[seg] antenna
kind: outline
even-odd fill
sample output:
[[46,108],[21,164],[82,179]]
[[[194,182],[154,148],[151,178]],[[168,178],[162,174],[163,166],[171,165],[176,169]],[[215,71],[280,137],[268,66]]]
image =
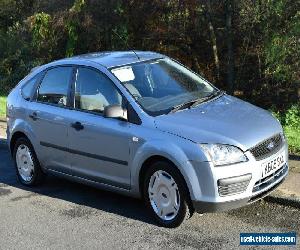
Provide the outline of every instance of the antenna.
[[129,50],[133,52],[139,61],[140,61],[140,57],[138,55],[134,50],[130,48],[128,44],[125,40],[125,39],[120,36],[115,30],[112,30],[115,35],[122,41],[127,48]]

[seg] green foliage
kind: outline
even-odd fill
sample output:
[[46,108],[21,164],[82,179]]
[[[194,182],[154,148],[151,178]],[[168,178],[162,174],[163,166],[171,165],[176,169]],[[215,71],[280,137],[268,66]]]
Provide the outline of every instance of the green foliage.
[[[20,79],[26,75],[31,66],[29,62],[30,52],[30,47],[26,38],[26,33],[18,22],[13,27],[11,27],[5,32],[0,30],[0,95],[4,95],[8,93],[10,89],[16,85]],[[20,36],[21,33],[24,36]]]
[[[226,24],[226,1],[213,1],[175,0],[165,1],[155,0],[151,1],[139,0],[124,1],[120,0],[100,0],[96,1],[76,0],[54,1],[34,0],[1,0],[0,5],[0,93],[7,94],[9,90],[35,66],[49,62],[56,59],[96,51],[123,50],[127,49],[126,43],[130,49],[143,50],[154,50],[168,55],[177,59],[197,72],[203,74],[211,81],[216,83],[217,87],[225,89],[228,76],[228,58]],[[265,108],[274,105],[276,110],[285,110],[293,104],[299,102],[298,92],[300,80],[300,1],[288,0],[271,0],[259,1],[237,0],[233,3],[232,30],[234,61],[235,81],[235,89],[245,99]],[[216,63],[216,54],[218,59],[218,67]]]
[[40,49],[49,38],[51,36],[51,32],[50,27],[51,17],[50,15],[43,12],[42,13],[38,13],[33,16],[32,19],[31,23],[32,31],[32,44],[38,49]]
[[274,78],[278,80],[285,81],[289,80],[292,78],[291,71],[291,65],[285,63],[286,60],[289,55],[289,51],[286,49],[289,48],[289,40],[286,36],[284,37],[280,36],[279,34],[275,34],[271,40],[267,43],[265,48],[266,56],[266,61],[267,67],[265,71],[267,75],[274,76]]
[[85,3],[85,0],[75,0],[75,1],[71,9],[69,10],[72,12],[74,12],[79,13],[82,9]]
[[77,24],[71,21],[70,22],[66,24],[66,28],[68,32],[68,36],[66,52],[66,57],[70,57],[74,55],[76,44],[78,39],[78,35],[76,31]]
[[34,15],[29,18],[29,24],[31,33],[30,33],[32,53],[35,59],[34,65],[44,64],[49,61],[53,58],[53,53],[55,50],[56,40],[53,28],[53,21],[51,15],[46,13],[42,12]]
[[3,118],[5,117],[6,113],[6,97],[2,96],[0,96],[0,118],[4,119]]
[[290,153],[300,155],[300,137],[299,135],[300,131],[300,127],[293,127],[285,126],[284,129],[286,137],[288,142],[289,148]]
[[293,105],[289,108],[285,114],[284,119],[284,129],[288,140],[290,151],[294,153],[300,154],[300,106],[299,104],[297,105]]
[[255,103],[266,108],[275,104],[276,109],[283,110],[287,109],[292,103],[296,103],[300,99],[297,95],[297,88],[299,88],[300,78],[299,70],[300,64],[300,11],[300,1],[288,0],[268,0],[264,1],[236,1],[236,5],[240,15],[236,18],[239,28],[235,30],[236,43],[240,44],[236,50],[236,63],[237,71],[236,76],[238,87],[243,90],[246,98]]
[[[292,81],[299,80],[298,70],[300,65],[299,59],[300,57],[300,45],[299,41],[300,35],[300,11],[291,11],[288,5],[291,4],[290,1],[282,0],[280,1],[268,1],[268,8],[270,12],[269,15],[277,18],[274,19],[281,19],[283,23],[280,28],[276,29],[276,28],[271,29],[268,27],[266,31],[265,45],[266,75],[268,75],[279,81]],[[275,27],[279,25],[277,24]]]
[[293,153],[300,154],[300,104],[295,104],[297,105],[292,105],[286,112],[282,113],[281,112],[272,110],[272,114],[280,121],[283,126],[287,140],[288,140],[289,148],[290,152]]
[[[285,125],[288,126],[298,128],[300,128],[300,105],[292,105],[291,108],[288,109],[285,115]],[[299,138],[300,136],[300,129],[299,131]]]
[[65,27],[67,30],[68,37],[67,41],[66,50],[66,57],[70,57],[74,55],[78,38],[78,31],[77,31],[79,24],[78,17],[83,8],[85,4],[85,0],[75,0],[74,4],[70,10],[69,11],[71,15],[69,17],[66,23]]

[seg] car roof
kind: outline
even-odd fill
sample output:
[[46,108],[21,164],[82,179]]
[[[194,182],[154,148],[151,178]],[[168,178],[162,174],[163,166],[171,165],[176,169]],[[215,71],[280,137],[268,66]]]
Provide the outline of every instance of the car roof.
[[148,51],[108,51],[106,52],[97,52],[86,54],[76,56],[56,61],[55,64],[59,64],[61,62],[72,62],[76,63],[76,61],[92,61],[101,65],[107,68],[111,68],[124,65],[141,62],[144,61],[152,60],[165,57],[164,55],[154,52]]

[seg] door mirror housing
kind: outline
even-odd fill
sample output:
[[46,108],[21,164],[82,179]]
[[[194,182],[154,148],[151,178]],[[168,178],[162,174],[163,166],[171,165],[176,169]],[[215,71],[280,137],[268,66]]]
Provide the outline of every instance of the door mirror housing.
[[127,114],[127,110],[122,108],[120,105],[109,105],[104,108],[104,117],[109,118],[114,118],[126,121],[128,120]]

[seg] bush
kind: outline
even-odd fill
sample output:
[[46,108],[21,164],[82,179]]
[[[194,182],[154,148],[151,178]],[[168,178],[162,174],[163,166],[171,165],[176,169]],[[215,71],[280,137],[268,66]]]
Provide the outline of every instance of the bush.
[[291,108],[288,109],[285,115],[285,124],[286,126],[299,128],[300,126],[300,105],[292,105]]
[[285,122],[284,129],[287,137],[291,153],[300,154],[300,105],[294,105],[289,109],[288,109],[285,115]]
[[295,154],[300,154],[300,105],[298,104],[293,104],[285,113],[281,114],[280,112],[272,110],[273,115],[280,121],[283,126],[285,134],[287,138],[289,146],[289,149],[290,153]]

